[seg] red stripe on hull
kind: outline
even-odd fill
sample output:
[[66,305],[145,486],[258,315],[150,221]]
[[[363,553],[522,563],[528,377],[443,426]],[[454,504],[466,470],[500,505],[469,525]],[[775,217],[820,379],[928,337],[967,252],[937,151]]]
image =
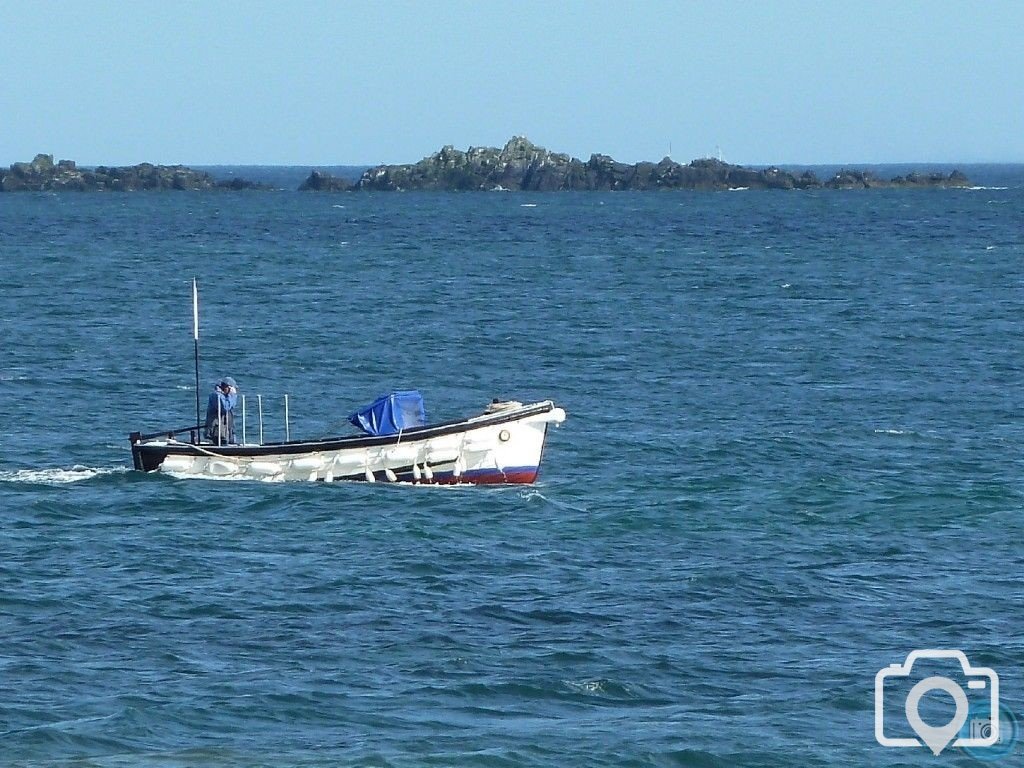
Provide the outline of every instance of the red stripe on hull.
[[435,477],[433,482],[437,484],[456,484],[460,483],[471,484],[532,484],[536,479],[538,472],[537,470],[516,469],[518,470],[509,470],[503,473],[495,471],[486,471],[474,473],[467,473],[457,478],[450,475],[439,478]]

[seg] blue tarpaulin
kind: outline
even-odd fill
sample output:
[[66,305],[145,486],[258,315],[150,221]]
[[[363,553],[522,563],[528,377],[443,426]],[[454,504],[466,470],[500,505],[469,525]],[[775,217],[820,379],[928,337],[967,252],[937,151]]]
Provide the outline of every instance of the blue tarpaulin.
[[426,425],[426,417],[422,395],[417,390],[397,391],[381,396],[371,404],[359,409],[349,417],[350,422],[367,434],[376,436],[394,434],[413,427]]

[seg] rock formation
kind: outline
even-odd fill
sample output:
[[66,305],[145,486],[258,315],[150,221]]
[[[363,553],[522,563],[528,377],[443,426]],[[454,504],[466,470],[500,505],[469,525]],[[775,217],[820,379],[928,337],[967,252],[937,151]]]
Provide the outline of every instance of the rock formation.
[[[843,169],[823,183],[810,170],[799,175],[777,168],[753,169],[712,159],[697,159],[683,166],[667,157],[658,162],[620,163],[605,154],[594,154],[585,162],[562,153],[553,153],[521,137],[512,137],[503,148],[472,147],[464,152],[448,146],[414,164],[377,166],[366,171],[356,183],[314,169],[300,187],[300,191],[379,191],[424,190],[461,191],[492,190],[541,191],[578,190],[715,190],[738,189],[856,189],[938,187],[966,187],[971,183],[959,170],[948,175],[912,173],[885,180],[867,171]],[[74,161],[62,160],[55,164],[52,155],[38,154],[31,163],[19,162],[0,172],[0,192],[25,191],[100,191],[250,189],[267,189],[264,185],[238,178],[217,182],[207,173],[179,165],[165,166],[144,163],[132,166],[79,169]]]
[[299,191],[326,191],[330,192],[351,190],[353,186],[351,182],[324,172],[313,170],[308,177],[299,188]]
[[947,176],[940,173],[934,173],[926,175],[911,173],[906,176],[897,176],[887,180],[879,178],[869,171],[863,171],[843,169],[825,182],[823,186],[833,189],[903,188],[908,187],[963,187],[970,186],[970,181],[961,171],[955,170]]
[[730,164],[714,159],[700,159],[683,166],[667,157],[657,163],[643,162],[630,165],[618,162],[606,155],[594,154],[585,162],[565,154],[551,152],[520,136],[510,139],[502,149],[473,147],[461,152],[450,145],[414,164],[377,166],[368,171],[354,184],[315,171],[300,189],[330,191],[348,189],[379,191],[422,190],[464,191],[485,190],[553,191],[560,190],[685,190],[851,188],[897,187],[944,187],[969,185],[967,178],[956,170],[947,177],[937,173],[926,176],[914,174],[885,181],[861,171],[843,171],[823,184],[811,171],[797,175],[775,167],[758,170]]
[[237,178],[217,183],[209,174],[180,165],[170,166],[153,165],[148,163],[125,167],[112,167],[100,166],[90,170],[79,169],[74,161],[62,160],[54,164],[52,155],[38,154],[31,163],[15,163],[6,170],[0,169],[0,192],[25,191],[120,191],[159,190],[260,189],[263,185]]

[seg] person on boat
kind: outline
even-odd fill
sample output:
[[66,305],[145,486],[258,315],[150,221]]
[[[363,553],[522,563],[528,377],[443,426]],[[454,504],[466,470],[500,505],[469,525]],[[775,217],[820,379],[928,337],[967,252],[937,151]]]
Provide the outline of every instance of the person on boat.
[[233,418],[238,395],[237,384],[231,376],[225,376],[217,385],[209,397],[205,426],[205,437],[213,443],[235,443],[235,436]]

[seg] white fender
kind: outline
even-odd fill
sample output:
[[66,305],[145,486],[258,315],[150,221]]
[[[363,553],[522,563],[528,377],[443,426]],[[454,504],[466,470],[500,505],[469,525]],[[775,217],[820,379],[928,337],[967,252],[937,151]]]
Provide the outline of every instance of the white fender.
[[217,459],[211,459],[208,463],[207,469],[212,475],[222,476],[232,474],[238,470],[237,465],[229,461]]
[[444,464],[454,462],[458,457],[461,440],[455,440],[450,437],[446,438],[441,438],[427,443],[425,457],[431,464]]
[[336,474],[343,475],[348,475],[357,473],[361,469],[366,468],[367,464],[365,457],[348,455],[346,456],[339,454],[333,458],[328,467]]
[[457,448],[451,448],[447,449],[435,449],[428,452],[425,459],[434,464],[445,464],[454,462],[458,459],[459,453]]
[[193,464],[193,459],[186,456],[167,456],[159,467],[160,471],[185,473],[191,469]]
[[323,461],[322,457],[318,455],[297,458],[291,461],[293,467],[300,470],[318,470],[322,467]]
[[566,417],[566,412],[561,408],[556,407],[549,412],[530,417],[521,421],[520,423],[546,423],[550,422],[558,425],[565,421]]
[[272,476],[280,474],[282,470],[281,466],[274,462],[265,462],[257,461],[249,464],[247,468],[248,472],[260,476]]
[[383,451],[384,457],[391,462],[396,464],[403,465],[411,463],[417,458],[418,450],[416,446],[412,445],[399,445],[387,449]]
[[385,468],[385,473],[386,477],[389,482],[397,482],[397,476],[395,472],[390,468]]

